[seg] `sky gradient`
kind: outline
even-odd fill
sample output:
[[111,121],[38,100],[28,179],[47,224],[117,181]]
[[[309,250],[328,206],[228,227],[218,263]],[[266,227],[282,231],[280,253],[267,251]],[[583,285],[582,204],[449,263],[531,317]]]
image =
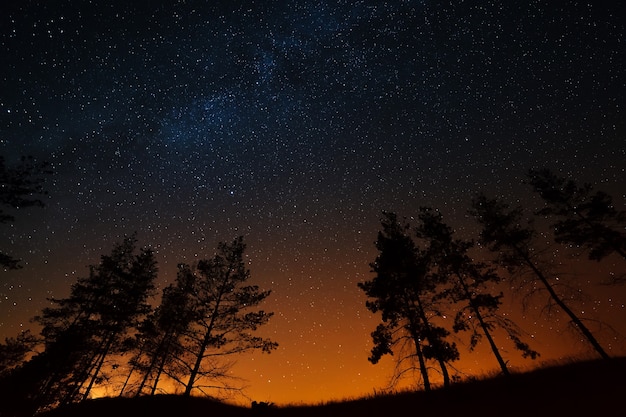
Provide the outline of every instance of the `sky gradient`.
[[[15,223],[0,225],[1,249],[25,260],[20,271],[0,272],[0,337],[15,336],[46,303],[46,297],[66,297],[71,284],[126,234],[137,231],[140,244],[154,247],[160,266],[159,287],[172,283],[177,264],[212,256],[218,242],[244,235],[253,282],[274,291],[264,308],[276,314],[263,332],[281,344],[273,354],[240,358],[234,373],[249,380],[248,395],[259,401],[307,402],[367,394],[386,385],[394,364],[388,358],[375,366],[369,363],[370,334],[379,319],[365,310],[365,297],[355,284],[371,277],[369,265],[376,257],[374,243],[382,210],[412,217],[421,205],[437,207],[461,235],[474,239],[475,228],[465,214],[473,193],[482,191],[534,209],[539,202],[522,182],[528,169],[545,167],[613,194],[617,208],[626,209],[626,81],[624,5],[592,5],[576,2],[537,2],[339,1],[213,1],[208,5],[182,0],[169,2],[7,1],[0,8],[0,152],[10,163],[27,154],[51,163],[55,173],[47,184],[46,208],[21,211]],[[566,257],[561,248],[553,260],[567,278],[574,275],[589,297],[576,305],[579,313],[604,320],[625,336],[626,288],[597,286],[612,273],[624,273],[624,263],[611,258],[599,265]],[[564,318],[539,316],[539,301],[522,314],[519,298],[505,307],[531,335],[544,361],[587,351],[565,328]],[[461,348],[460,371],[471,375],[496,368],[493,357]],[[626,355],[624,338],[605,329],[600,337],[614,353]],[[530,366],[509,350],[510,363]]]

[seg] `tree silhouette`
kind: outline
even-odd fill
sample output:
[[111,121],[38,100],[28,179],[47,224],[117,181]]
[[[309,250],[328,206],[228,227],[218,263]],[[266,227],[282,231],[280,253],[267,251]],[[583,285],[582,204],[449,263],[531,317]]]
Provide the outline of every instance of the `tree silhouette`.
[[557,176],[548,169],[530,170],[528,174],[529,183],[547,204],[537,214],[554,216],[558,219],[553,225],[556,242],[585,247],[589,252],[589,259],[600,261],[614,252],[626,260],[626,235],[624,231],[626,224],[626,211],[617,210],[613,204],[612,197],[601,191],[593,192],[593,187],[588,183],[580,187],[572,180]]
[[[4,210],[9,209],[21,209],[31,207],[43,207],[44,204],[40,197],[46,194],[43,187],[45,176],[53,173],[49,168],[49,164],[36,162],[32,157],[23,157],[18,165],[14,167],[8,167],[3,156],[0,156],[0,223],[10,223],[15,221],[15,216]],[[0,248],[0,265],[6,270],[20,268],[20,260],[4,252]]]
[[474,349],[482,337],[486,338],[503,374],[510,375],[507,367],[494,340],[492,332],[497,326],[505,330],[517,349],[521,350],[524,357],[535,358],[539,355],[520,339],[518,328],[512,321],[496,314],[501,303],[502,293],[494,295],[487,291],[487,285],[500,282],[500,278],[492,268],[471,258],[468,252],[474,245],[472,241],[453,239],[453,230],[444,222],[441,213],[428,207],[421,207],[418,216],[419,222],[416,228],[416,235],[425,242],[427,255],[434,261],[430,272],[436,275],[435,281],[446,283],[450,285],[441,292],[441,296],[452,300],[456,308],[461,305],[455,316],[454,323],[454,331],[471,331],[470,349]]
[[[261,291],[258,286],[245,285],[250,277],[250,272],[245,266],[243,255],[246,247],[241,236],[230,243],[219,243],[217,252],[213,258],[199,261],[194,269],[186,265],[182,265],[183,270],[194,275],[191,307],[193,308],[194,319],[185,335],[186,350],[191,353],[191,360],[185,361],[189,376],[185,386],[184,394],[188,396],[195,389],[202,391],[206,387],[202,381],[215,381],[220,377],[226,376],[227,367],[219,359],[234,354],[257,349],[268,353],[277,348],[277,343],[265,338],[258,337],[251,334],[260,326],[266,324],[273,314],[262,311],[249,311],[268,297],[272,291]],[[218,387],[211,384],[212,389]]]
[[[411,343],[414,355],[417,359],[425,390],[431,389],[427,360],[434,359],[439,363],[444,380],[444,385],[448,387],[450,380],[446,364],[459,358],[456,345],[445,340],[449,333],[445,328],[436,325],[432,319],[440,314],[435,307],[435,291],[438,283],[436,277],[428,274],[431,260],[426,252],[419,249],[410,235],[410,225],[400,223],[394,213],[384,213],[381,223],[383,229],[378,234],[376,244],[379,254],[371,266],[376,275],[372,280],[358,283],[358,287],[363,290],[370,299],[366,303],[367,308],[374,313],[381,311],[382,321],[371,335],[374,343],[369,361],[376,364],[384,354],[394,354],[393,349]],[[398,361],[405,360],[399,357]]]
[[138,354],[130,360],[133,368],[139,370],[143,374],[139,387],[136,392],[137,397],[142,393],[149,380],[152,380],[150,394],[155,395],[161,376],[165,374],[179,381],[186,369],[180,366],[176,360],[185,353],[184,338],[193,321],[197,318],[193,296],[196,285],[196,276],[188,266],[180,264],[176,281],[164,289],[160,306],[142,322],[138,336],[140,341]]
[[5,338],[5,343],[0,344],[0,377],[7,376],[10,372],[23,364],[26,359],[28,354],[34,352],[34,348],[38,343],[37,339],[29,330],[21,332],[16,338]]
[[510,270],[527,269],[531,271],[536,280],[542,284],[552,299],[561,310],[568,315],[572,323],[583,335],[601,357],[608,360],[609,357],[590,331],[576,314],[569,308],[551,285],[547,276],[538,266],[534,258],[532,244],[535,231],[529,226],[523,226],[522,209],[518,207],[512,209],[505,203],[498,199],[489,199],[482,193],[472,200],[472,208],[470,212],[482,227],[480,234],[480,240],[488,249],[497,255],[497,261]]
[[70,403],[86,399],[100,376],[107,357],[125,350],[127,334],[150,309],[147,301],[152,292],[157,270],[153,252],[148,249],[142,249],[136,254],[136,239],[133,235],[115,246],[110,255],[102,256],[99,265],[91,266],[88,278],[79,278],[72,287],[69,298],[49,300],[54,306],[43,309],[42,314],[34,319],[42,326],[42,333],[46,349],[34,359],[45,369],[37,386],[37,398],[41,406]]

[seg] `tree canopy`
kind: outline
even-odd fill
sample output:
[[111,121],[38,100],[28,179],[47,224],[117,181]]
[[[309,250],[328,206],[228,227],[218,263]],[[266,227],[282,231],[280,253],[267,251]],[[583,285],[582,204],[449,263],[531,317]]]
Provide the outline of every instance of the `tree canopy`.
[[[46,176],[52,173],[49,163],[35,161],[33,157],[22,157],[20,163],[13,167],[7,166],[4,157],[0,155],[0,224],[5,223],[10,223],[15,221],[15,210],[33,207],[43,207],[44,203],[41,197],[47,194],[44,188]],[[20,268],[20,260],[5,252],[4,248],[0,248],[0,264],[5,270],[16,269]]]

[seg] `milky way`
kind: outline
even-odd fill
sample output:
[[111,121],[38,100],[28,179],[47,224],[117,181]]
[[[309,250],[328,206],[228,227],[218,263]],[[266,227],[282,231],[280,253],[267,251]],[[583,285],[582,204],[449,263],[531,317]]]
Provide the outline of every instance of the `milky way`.
[[[47,185],[46,208],[21,212],[15,224],[1,226],[2,249],[24,259],[22,270],[3,273],[0,289],[0,335],[14,336],[45,303],[45,296],[64,296],[75,279],[125,235],[137,231],[140,243],[156,248],[163,285],[173,279],[176,264],[212,255],[217,242],[245,235],[252,275],[261,286],[274,289],[272,305],[277,317],[270,333],[282,346],[275,358],[255,357],[242,371],[262,397],[313,400],[366,392],[385,383],[388,373],[367,363],[373,321],[355,284],[368,278],[380,213],[384,209],[411,216],[421,204],[439,207],[461,231],[465,226],[465,211],[473,192],[483,191],[521,202],[532,201],[521,183],[528,169],[544,167],[602,187],[624,204],[626,159],[624,101],[626,96],[624,8],[620,5],[556,4],[552,2],[463,2],[397,1],[391,2],[213,1],[209,5],[183,0],[172,2],[5,1],[0,8],[0,151],[10,163],[23,154],[49,161],[56,172]],[[294,390],[282,396],[276,391]]]

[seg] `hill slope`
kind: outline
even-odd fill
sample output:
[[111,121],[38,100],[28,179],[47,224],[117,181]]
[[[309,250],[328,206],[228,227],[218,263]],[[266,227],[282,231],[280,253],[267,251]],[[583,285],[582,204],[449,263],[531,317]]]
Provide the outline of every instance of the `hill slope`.
[[136,399],[115,398],[91,400],[80,404],[46,413],[44,417],[75,417],[82,416],[105,417],[145,416],[156,417],[174,416],[178,417],[203,415],[228,417],[259,416],[301,417],[314,416],[332,417],[337,416],[387,416],[407,414],[431,414],[439,417],[454,416],[471,417],[514,416],[567,416],[626,415],[626,378],[626,357],[607,362],[599,361],[582,362],[542,369],[506,378],[501,377],[458,384],[446,390],[441,389],[429,393],[423,392],[398,394],[311,406],[274,407],[266,409],[252,409],[223,404],[210,399],[173,396],[144,397]]

